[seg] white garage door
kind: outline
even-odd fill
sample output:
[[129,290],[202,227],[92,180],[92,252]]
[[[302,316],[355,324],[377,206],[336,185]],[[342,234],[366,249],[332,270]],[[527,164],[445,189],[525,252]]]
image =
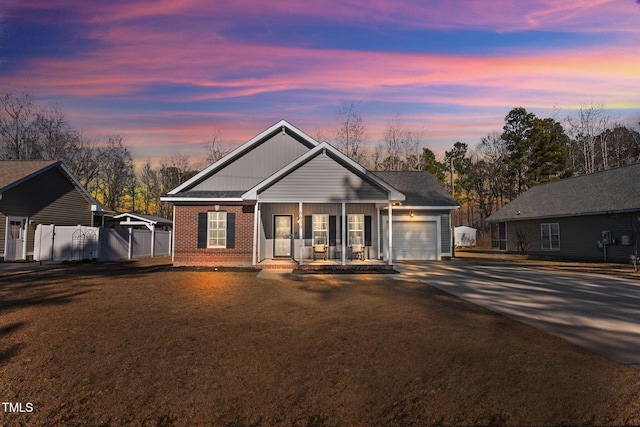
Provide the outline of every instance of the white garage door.
[[393,223],[393,260],[437,260],[437,225],[435,221],[420,221],[402,222],[398,221]]

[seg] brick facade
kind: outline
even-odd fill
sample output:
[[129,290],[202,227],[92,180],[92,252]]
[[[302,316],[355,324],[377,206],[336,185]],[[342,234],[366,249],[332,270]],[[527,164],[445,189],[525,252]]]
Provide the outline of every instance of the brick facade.
[[198,214],[204,212],[215,211],[215,206],[184,206],[176,205],[174,216],[174,234],[175,238],[174,247],[174,266],[252,266],[254,217],[253,206],[235,206],[219,205],[219,211],[235,212],[235,247],[230,249],[224,248],[198,248]]

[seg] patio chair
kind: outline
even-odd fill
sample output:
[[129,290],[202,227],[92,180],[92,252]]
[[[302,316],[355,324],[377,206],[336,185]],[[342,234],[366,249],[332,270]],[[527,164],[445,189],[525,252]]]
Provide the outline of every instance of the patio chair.
[[321,259],[327,260],[327,246],[324,244],[314,244],[313,249],[313,259],[316,260],[318,256],[323,258]]
[[364,248],[362,244],[355,244],[351,245],[351,257],[352,261],[355,257],[356,258],[360,260],[364,260]]

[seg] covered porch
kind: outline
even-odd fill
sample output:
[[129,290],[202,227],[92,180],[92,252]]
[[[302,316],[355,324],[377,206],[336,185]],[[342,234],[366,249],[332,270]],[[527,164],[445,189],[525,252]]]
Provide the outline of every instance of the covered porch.
[[390,248],[383,246],[381,218],[381,208],[388,209],[389,203],[371,202],[303,203],[285,203],[260,202],[255,205],[254,246],[254,265],[266,268],[287,268],[282,266],[297,268],[306,265],[334,268],[338,266],[368,266],[391,265]]

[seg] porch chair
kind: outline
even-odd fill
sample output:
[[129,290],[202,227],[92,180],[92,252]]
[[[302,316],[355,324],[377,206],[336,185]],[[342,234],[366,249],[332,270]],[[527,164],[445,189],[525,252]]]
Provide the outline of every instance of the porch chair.
[[316,260],[318,256],[323,258],[321,259],[327,260],[327,245],[318,241],[313,245],[313,259]]
[[355,244],[351,245],[351,257],[352,261],[355,257],[356,258],[360,260],[364,260],[364,248],[362,244]]

